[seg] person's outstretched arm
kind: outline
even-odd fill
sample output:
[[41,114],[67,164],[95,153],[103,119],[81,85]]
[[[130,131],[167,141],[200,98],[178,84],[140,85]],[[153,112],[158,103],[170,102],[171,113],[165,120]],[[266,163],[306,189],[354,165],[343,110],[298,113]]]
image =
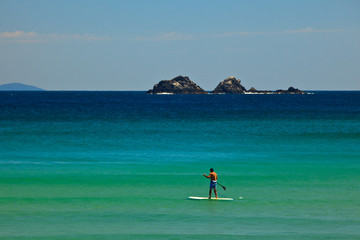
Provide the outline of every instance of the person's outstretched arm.
[[203,173],[203,176],[207,178],[210,178],[210,173],[208,176]]

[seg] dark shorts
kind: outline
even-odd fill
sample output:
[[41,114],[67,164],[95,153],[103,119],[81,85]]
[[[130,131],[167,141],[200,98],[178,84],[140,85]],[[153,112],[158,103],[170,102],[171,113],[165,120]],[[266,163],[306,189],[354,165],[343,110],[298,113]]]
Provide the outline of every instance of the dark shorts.
[[211,181],[210,184],[210,191],[212,189],[216,190],[217,182]]

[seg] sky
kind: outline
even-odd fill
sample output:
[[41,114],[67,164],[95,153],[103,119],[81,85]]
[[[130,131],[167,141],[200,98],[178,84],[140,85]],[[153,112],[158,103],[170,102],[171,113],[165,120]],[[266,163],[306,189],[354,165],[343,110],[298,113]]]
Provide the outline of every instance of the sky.
[[150,89],[161,80],[169,80],[179,75],[187,76],[205,90],[213,90],[219,82],[230,76],[238,78],[247,89],[254,87],[259,90],[286,89],[291,86],[304,90],[360,90],[360,0],[272,0],[254,0],[250,1],[234,0],[135,0],[128,1],[86,0],[0,0],[0,84],[16,82],[35,86],[49,90],[97,90],[144,91]]

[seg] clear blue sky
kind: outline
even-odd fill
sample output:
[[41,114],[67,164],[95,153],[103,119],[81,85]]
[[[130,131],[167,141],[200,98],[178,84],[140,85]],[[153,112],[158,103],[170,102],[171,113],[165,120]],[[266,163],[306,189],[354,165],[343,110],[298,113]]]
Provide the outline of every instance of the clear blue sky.
[[96,1],[0,0],[0,84],[15,82],[33,85],[50,90],[148,90],[158,81],[182,75],[188,76],[206,90],[213,90],[219,82],[229,76],[234,76],[242,80],[243,85],[247,88],[267,89],[272,90],[292,86],[306,90],[360,90],[360,1],[354,0],[269,1],[213,0],[163,0]]

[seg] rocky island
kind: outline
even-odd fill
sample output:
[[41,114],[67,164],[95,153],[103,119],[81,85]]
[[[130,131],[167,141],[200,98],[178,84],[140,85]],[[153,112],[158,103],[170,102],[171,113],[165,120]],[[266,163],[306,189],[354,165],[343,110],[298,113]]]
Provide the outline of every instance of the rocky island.
[[290,87],[286,90],[284,90],[280,89],[275,91],[265,90],[257,90],[253,87],[248,90],[243,86],[241,84],[241,80],[237,79],[233,76],[227,78],[218,84],[218,86],[210,93],[217,94],[308,94],[294,87]]
[[[153,89],[148,90],[146,94],[208,94],[208,92],[204,90],[188,78],[190,77],[183,76],[179,76],[169,80],[163,80],[158,83],[154,85]],[[294,87],[290,87],[286,90],[279,89],[275,91],[265,90],[257,90],[253,87],[248,90],[241,84],[241,80],[237,79],[233,76],[231,76],[220,82],[214,90],[209,93],[214,94],[308,94]]]
[[209,93],[207,92],[197,85],[187,77],[185,76],[179,76],[169,80],[163,80],[159,82],[160,83],[154,85],[153,89],[148,90],[146,94],[205,94]]
[[263,90],[255,90],[257,89],[253,88],[254,87],[250,88],[248,92],[245,93],[248,94],[307,94],[307,93],[300,90],[296,88],[292,87],[290,87],[286,90],[280,89],[275,91]]
[[248,90],[243,86],[241,84],[241,80],[237,79],[233,76],[227,78],[223,81],[218,84],[218,86],[210,93],[217,94],[306,94],[306,92],[304,92],[296,88],[292,87],[290,87],[286,90],[284,90],[280,89],[275,91],[265,90],[257,90],[253,87]]
[[275,94],[276,93],[281,94],[306,94],[308,93],[302,91],[298,89],[293,87],[289,87],[288,90],[281,90],[283,89],[276,90]]
[[222,94],[220,93],[237,94],[242,94],[246,92],[247,91],[245,87],[241,85],[241,81],[232,76],[228,78],[227,78],[223,81],[218,84],[218,86],[210,93]]

